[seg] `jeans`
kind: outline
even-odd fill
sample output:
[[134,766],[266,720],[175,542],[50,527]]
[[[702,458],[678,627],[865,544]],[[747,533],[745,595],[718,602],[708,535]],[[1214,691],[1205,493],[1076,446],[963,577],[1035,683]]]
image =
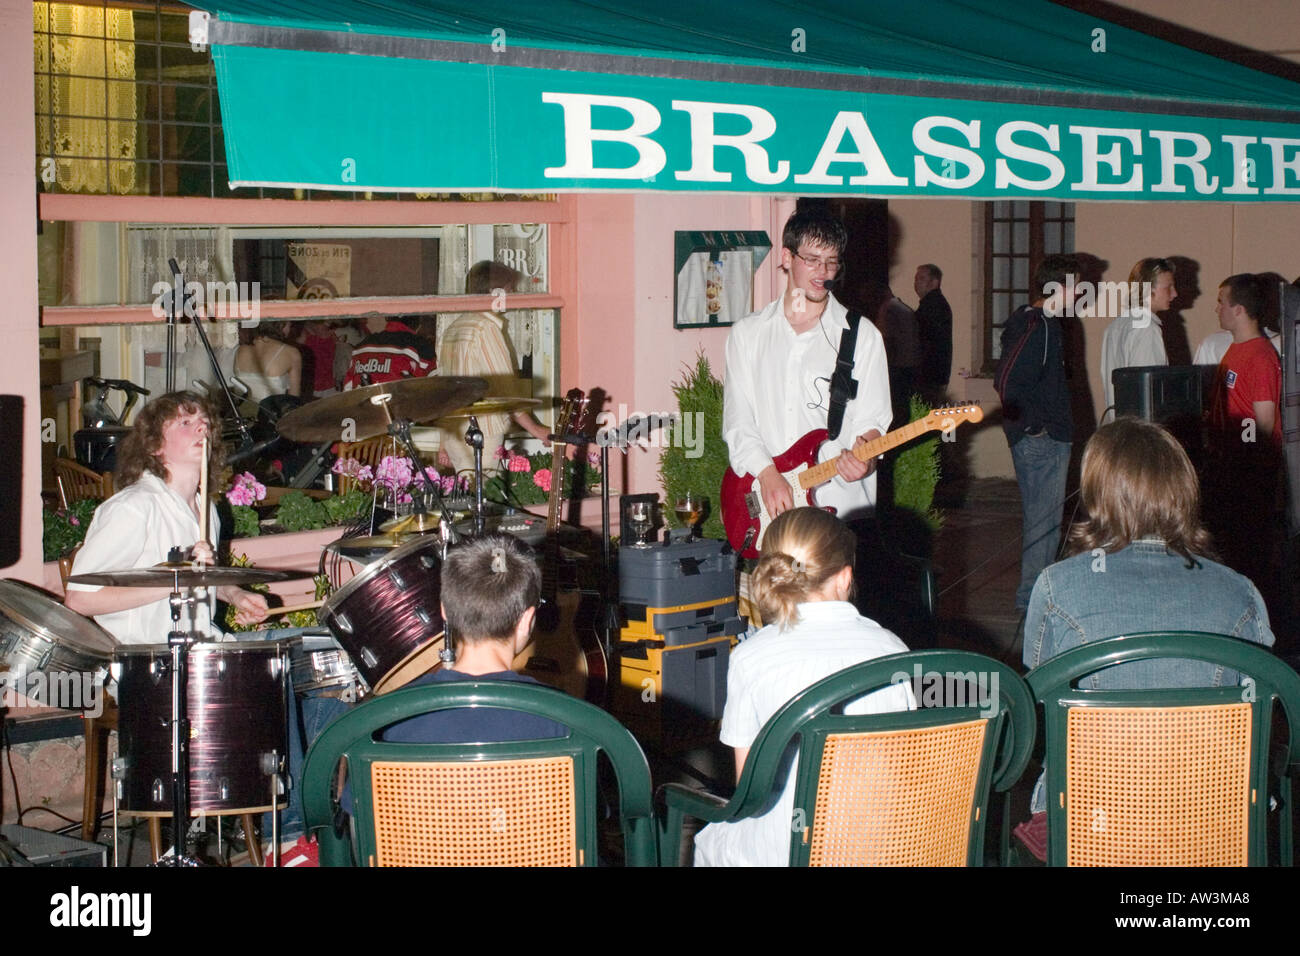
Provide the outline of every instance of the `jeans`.
[[[289,801],[281,814],[279,834],[281,843],[303,834],[305,829],[302,811],[301,773],[306,751],[328,724],[350,708],[349,704],[336,697],[322,696],[317,692],[306,694],[295,693],[290,679],[288,702],[288,751],[287,769],[289,780]],[[282,628],[237,635],[242,639],[283,640],[309,633],[323,633],[323,628]],[[269,844],[272,828],[271,813],[263,814],[263,839]]]
[[1010,447],[1022,501],[1022,539],[1021,576],[1015,599],[1016,610],[1027,610],[1034,584],[1040,572],[1055,560],[1059,546],[1062,527],[1067,472],[1072,446],[1068,443],[1056,441],[1043,432],[1037,435],[1026,435]]

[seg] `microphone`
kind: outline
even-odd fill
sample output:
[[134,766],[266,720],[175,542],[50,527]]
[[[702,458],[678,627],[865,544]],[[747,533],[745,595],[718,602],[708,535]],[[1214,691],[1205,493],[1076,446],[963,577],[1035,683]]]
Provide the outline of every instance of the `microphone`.
[[824,290],[829,292],[834,290],[839,284],[839,279],[830,278],[822,281],[822,286]]

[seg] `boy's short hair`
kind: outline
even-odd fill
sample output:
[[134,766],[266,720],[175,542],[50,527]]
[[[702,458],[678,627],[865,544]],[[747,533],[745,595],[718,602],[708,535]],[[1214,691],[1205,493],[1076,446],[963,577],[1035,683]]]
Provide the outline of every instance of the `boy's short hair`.
[[1259,323],[1264,314],[1265,298],[1261,282],[1256,274],[1242,273],[1230,276],[1221,283],[1219,287],[1228,289],[1228,298],[1232,305],[1242,307],[1250,318]]
[[1055,283],[1063,288],[1069,285],[1068,277],[1072,275],[1078,278],[1080,270],[1077,257],[1069,254],[1052,254],[1044,257],[1034,272],[1032,297],[1046,297],[1048,293],[1048,286]]
[[822,210],[795,212],[787,221],[783,231],[783,247],[798,254],[801,244],[806,241],[833,249],[837,255],[843,255],[848,239],[846,230],[840,220]]
[[531,549],[515,538],[502,534],[490,534],[482,537],[468,540],[450,549],[442,570],[441,597],[447,627],[455,641],[473,644],[485,640],[505,640],[511,637],[520,618],[526,610],[537,605],[540,596],[541,572]]

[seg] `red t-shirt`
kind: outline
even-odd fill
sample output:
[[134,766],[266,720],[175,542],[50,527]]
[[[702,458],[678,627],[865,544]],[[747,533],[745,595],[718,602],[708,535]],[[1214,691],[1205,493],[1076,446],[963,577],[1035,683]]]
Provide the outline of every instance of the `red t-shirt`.
[[[1267,337],[1261,336],[1241,343],[1231,345],[1221,361],[1216,377],[1211,419],[1215,427],[1224,432],[1241,430],[1243,420],[1254,417],[1254,402],[1267,402],[1279,403],[1281,384],[1281,369],[1278,355]],[[1272,438],[1275,444],[1281,445],[1281,414],[1275,414]]]
[[396,320],[389,320],[383,332],[367,336],[353,351],[350,367],[343,384],[344,391],[366,384],[377,384],[407,378],[417,378],[433,375],[436,369],[436,360],[432,343],[417,334],[407,326]]

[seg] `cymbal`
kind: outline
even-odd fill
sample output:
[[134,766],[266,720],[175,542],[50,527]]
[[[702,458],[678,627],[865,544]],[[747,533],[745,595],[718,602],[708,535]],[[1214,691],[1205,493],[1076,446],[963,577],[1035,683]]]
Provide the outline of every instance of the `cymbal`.
[[284,570],[243,567],[229,567],[194,565],[188,562],[161,563],[153,567],[78,574],[69,578],[69,583],[121,587],[215,587],[277,582],[312,576],[310,571]]
[[[421,534],[437,532],[439,528],[440,515],[435,512],[400,516],[380,524],[380,531],[392,534]],[[453,512],[457,521],[464,516],[464,512]]]
[[484,395],[489,385],[483,378],[434,376],[401,380],[358,388],[321,398],[292,411],[279,420],[276,427],[281,436],[296,442],[318,443],[344,440],[345,421],[350,420],[349,440],[359,441],[387,433],[390,420],[405,419],[415,422],[431,421],[470,404]]
[[343,557],[367,563],[377,560],[396,548],[423,536],[419,533],[404,532],[402,533],[389,533],[357,537],[341,538],[326,545],[325,550]]
[[543,402],[539,399],[504,396],[482,398],[472,404],[440,416],[438,422],[495,414],[510,414],[539,407]]

